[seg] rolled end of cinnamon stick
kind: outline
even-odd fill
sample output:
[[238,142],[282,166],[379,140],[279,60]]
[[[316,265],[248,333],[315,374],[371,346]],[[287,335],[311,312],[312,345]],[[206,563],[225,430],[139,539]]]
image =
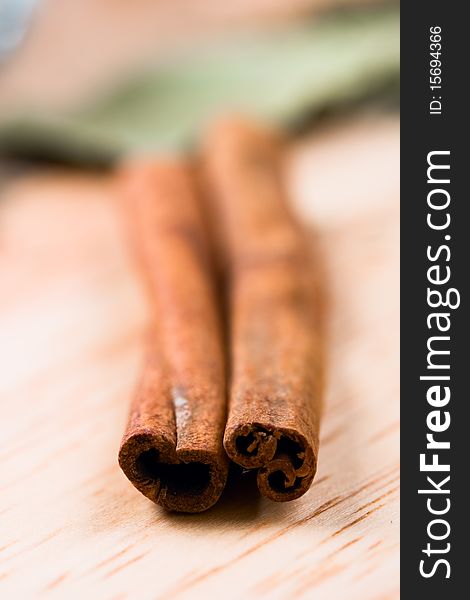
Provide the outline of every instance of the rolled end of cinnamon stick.
[[194,513],[201,512],[211,507],[219,498],[224,488],[227,475],[227,466],[223,456],[218,457],[210,451],[202,449],[192,449],[176,453],[170,440],[149,430],[144,429],[133,433],[122,443],[119,455],[119,464],[128,478],[139,491],[154,502],[171,511]]
[[236,426],[228,426],[225,432],[224,445],[228,454],[233,461],[247,469],[258,469],[257,476],[257,484],[260,491],[264,496],[274,501],[282,502],[296,499],[303,495],[309,488],[315,475],[317,466],[316,453],[308,440],[297,431],[275,428],[272,424],[264,423],[244,423]]
[[192,513],[201,512],[209,508],[219,499],[227,480],[228,462],[222,445],[223,405],[214,404],[213,384],[193,376],[186,388],[174,386],[174,380],[165,363],[163,350],[160,346],[162,340],[161,333],[153,330],[149,333],[147,356],[139,384],[135,392],[128,423],[121,445],[118,458],[120,467],[131,482],[143,495],[168,510]]

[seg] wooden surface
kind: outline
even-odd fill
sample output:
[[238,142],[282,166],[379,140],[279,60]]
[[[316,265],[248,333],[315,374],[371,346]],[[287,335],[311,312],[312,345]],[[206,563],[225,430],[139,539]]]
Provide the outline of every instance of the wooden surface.
[[138,493],[119,470],[116,457],[142,355],[147,315],[143,293],[127,251],[114,199],[105,177],[48,170],[20,178],[4,188],[0,208],[0,384],[1,408],[0,477],[0,597],[5,598],[232,598],[292,598],[384,600],[398,597],[398,136],[398,118],[368,116],[322,128],[294,147],[289,163],[289,179],[296,206],[308,224],[318,226],[330,295],[328,384],[317,478],[309,492],[299,501],[278,505],[259,498],[249,480],[232,483],[215,509],[196,516],[168,515]]

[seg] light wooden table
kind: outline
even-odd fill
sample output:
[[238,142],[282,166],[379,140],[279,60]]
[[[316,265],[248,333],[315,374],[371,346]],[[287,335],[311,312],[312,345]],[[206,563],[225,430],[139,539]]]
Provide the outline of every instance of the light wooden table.
[[398,293],[398,118],[368,116],[321,128],[294,148],[289,163],[289,180],[298,211],[319,229],[331,299],[329,326],[329,374],[318,471],[313,487],[300,501],[276,505],[259,498],[248,482],[237,488],[230,486],[217,507],[199,516],[168,515],[139,494],[121,473],[115,458],[143,351],[143,336],[148,320],[143,294],[125,245],[117,209],[106,178],[82,173],[43,171],[17,180],[3,190],[0,208],[0,388],[1,402],[0,483],[0,597],[7,599],[44,597],[69,599],[224,598],[294,598],[380,600],[398,598]]

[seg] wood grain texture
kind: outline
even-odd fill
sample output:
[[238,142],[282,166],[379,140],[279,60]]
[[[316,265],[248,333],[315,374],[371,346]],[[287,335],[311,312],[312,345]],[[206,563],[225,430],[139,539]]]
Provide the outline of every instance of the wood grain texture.
[[299,598],[365,600],[388,600],[398,597],[398,392],[398,120],[394,117],[365,117],[323,128],[294,147],[288,165],[290,186],[300,215],[319,230],[330,297],[328,382],[317,477],[310,491],[296,502],[278,505],[260,498],[250,478],[229,487],[218,505],[201,515],[169,515],[139,494],[122,475],[115,459],[127,416],[129,400],[139,370],[148,315],[143,293],[126,248],[109,182],[101,176],[51,171],[17,179],[2,191],[0,253],[0,394],[2,422],[0,449],[0,592],[2,598],[211,598]]

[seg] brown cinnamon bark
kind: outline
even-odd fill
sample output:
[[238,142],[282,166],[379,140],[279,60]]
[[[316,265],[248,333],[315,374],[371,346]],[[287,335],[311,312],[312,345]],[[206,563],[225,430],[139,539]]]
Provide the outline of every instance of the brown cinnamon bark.
[[209,136],[206,147],[204,172],[208,193],[225,240],[229,274],[228,307],[231,343],[231,388],[229,394],[229,414],[224,436],[225,449],[232,460],[247,469],[258,468],[257,481],[261,494],[277,502],[296,499],[308,490],[316,472],[322,379],[322,359],[317,287],[314,268],[307,239],[289,211],[280,179],[280,142],[273,135],[243,120],[233,119],[216,125]]
[[216,302],[212,271],[206,243],[206,234],[191,175],[186,166],[176,162],[153,162],[126,166],[119,178],[119,186],[125,197],[133,232],[133,241],[141,269],[147,283],[155,323],[149,338],[149,353],[132,406],[128,424],[119,453],[119,463],[125,474],[138,490],[155,502],[170,510],[188,512],[200,512],[217,502],[226,482],[228,462],[222,444],[225,421],[225,370],[221,328]]

